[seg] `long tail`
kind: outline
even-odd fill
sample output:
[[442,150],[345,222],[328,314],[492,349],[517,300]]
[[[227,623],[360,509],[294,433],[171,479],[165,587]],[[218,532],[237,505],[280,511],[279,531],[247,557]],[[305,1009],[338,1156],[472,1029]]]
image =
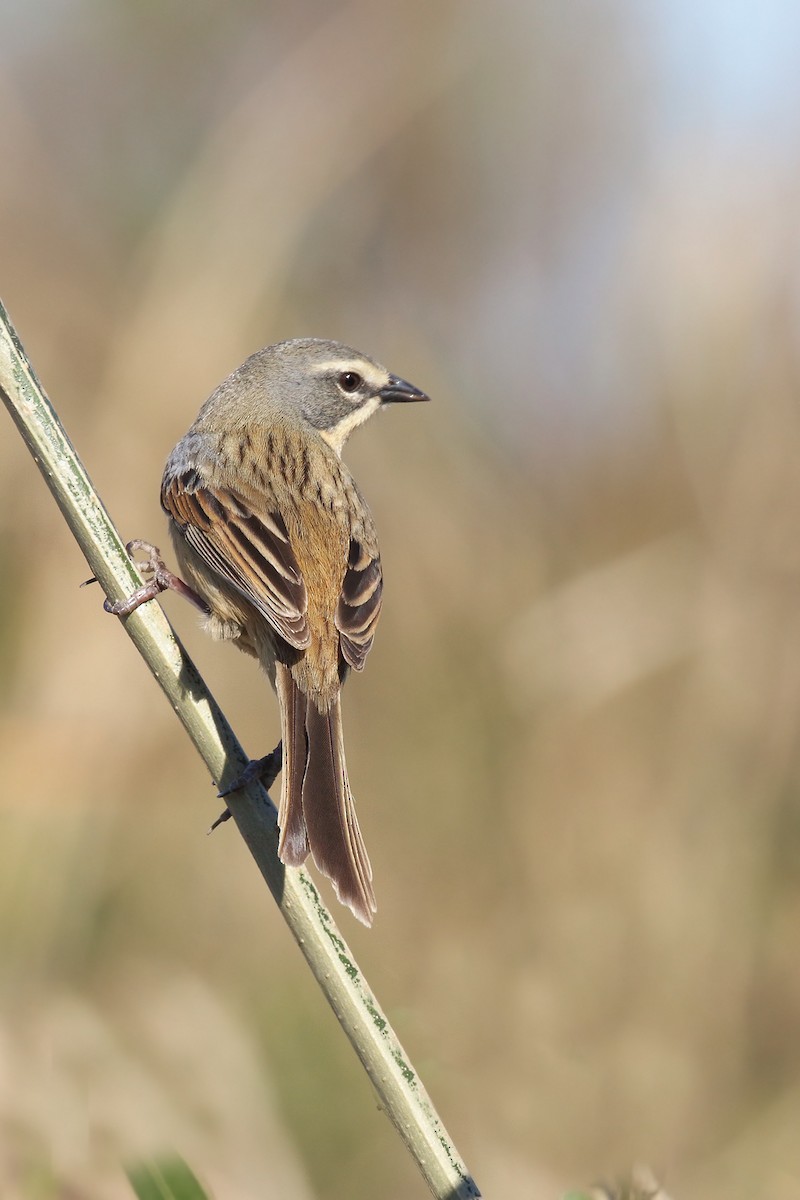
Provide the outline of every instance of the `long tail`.
[[276,667],[276,684],[281,710],[283,749],[283,770],[279,820],[280,831],[279,856],[289,866],[301,866],[310,852],[317,867],[333,884],[337,897],[367,926],[371,926],[376,907],[372,883],[372,871],[358,823],[346,769],[339,697],[324,714],[300,691],[286,666],[278,663]]

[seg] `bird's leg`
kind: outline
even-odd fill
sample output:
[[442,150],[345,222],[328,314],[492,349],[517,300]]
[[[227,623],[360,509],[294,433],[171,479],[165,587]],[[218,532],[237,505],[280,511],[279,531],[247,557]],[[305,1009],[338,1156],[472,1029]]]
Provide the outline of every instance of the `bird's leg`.
[[274,751],[259,759],[250,761],[241,773],[225,788],[218,792],[219,798],[223,798],[243,788],[248,784],[256,780],[262,783],[266,790],[270,789],[282,768],[282,742],[279,742]]
[[[271,788],[282,768],[283,755],[282,750],[282,742],[279,742],[275,749],[267,755],[257,760],[251,760],[240,774],[225,788],[218,792],[219,798],[224,798],[237,791],[254,781],[258,780],[267,791]],[[209,829],[209,833],[231,817],[230,809],[226,810],[217,818]]]
[[166,590],[173,590],[188,600],[207,616],[211,611],[206,602],[187,584],[167,568],[157,547],[150,543],[141,539],[134,539],[128,543],[126,548],[131,557],[137,550],[147,553],[147,560],[135,564],[138,570],[145,576],[151,576],[148,582],[124,600],[113,602],[106,599],[104,603],[104,609],[111,614],[126,617],[143,604],[153,599]]

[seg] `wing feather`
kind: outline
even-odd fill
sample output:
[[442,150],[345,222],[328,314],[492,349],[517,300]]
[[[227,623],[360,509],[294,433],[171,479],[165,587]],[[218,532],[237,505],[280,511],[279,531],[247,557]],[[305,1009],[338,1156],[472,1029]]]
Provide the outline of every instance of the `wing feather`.
[[162,489],[162,505],[179,527],[188,544],[210,568],[238,590],[288,643],[296,649],[305,649],[311,643],[307,619],[308,596],[283,518],[278,511],[257,511],[240,495],[229,489],[215,488],[201,482],[195,472],[165,480]]
[[334,622],[340,634],[340,642],[342,653],[347,663],[355,670],[362,670],[372,644],[381,609],[383,584],[380,556],[367,550],[355,537],[350,539],[348,561]]

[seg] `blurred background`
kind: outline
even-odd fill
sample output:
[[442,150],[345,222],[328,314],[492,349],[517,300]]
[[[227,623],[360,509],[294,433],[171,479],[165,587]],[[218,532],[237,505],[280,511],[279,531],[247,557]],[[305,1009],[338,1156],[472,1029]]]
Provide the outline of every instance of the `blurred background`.
[[[157,494],[164,458],[215,384],[258,346],[307,333],[352,343],[431,393],[430,407],[389,413],[353,438],[346,454],[380,528],[386,579],[383,620],[367,669],[345,692],[349,766],[376,875],[379,915],[370,933],[337,908],[336,917],[485,1195],[545,1198],[648,1162],[675,1200],[800,1197],[800,409],[800,8],[786,2],[436,0],[138,5],[125,0],[4,0],[0,46],[0,291],[37,370],[123,536],[166,540]],[[9,419],[0,413],[0,1194],[14,1199],[130,1197],[123,1165],[154,1154],[180,1153],[218,1200],[391,1200],[426,1194],[232,827],[205,836],[219,805],[204,769],[97,589],[78,589],[88,570]],[[164,606],[251,754],[264,753],[278,738],[275,699],[249,660],[202,637],[191,608],[168,596]]]

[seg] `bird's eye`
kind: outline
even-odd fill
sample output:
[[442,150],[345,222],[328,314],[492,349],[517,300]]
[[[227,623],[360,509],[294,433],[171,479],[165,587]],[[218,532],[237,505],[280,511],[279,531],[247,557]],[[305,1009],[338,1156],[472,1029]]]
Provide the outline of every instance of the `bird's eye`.
[[345,371],[339,377],[339,384],[343,391],[351,394],[358,390],[363,382],[362,376],[353,371]]

